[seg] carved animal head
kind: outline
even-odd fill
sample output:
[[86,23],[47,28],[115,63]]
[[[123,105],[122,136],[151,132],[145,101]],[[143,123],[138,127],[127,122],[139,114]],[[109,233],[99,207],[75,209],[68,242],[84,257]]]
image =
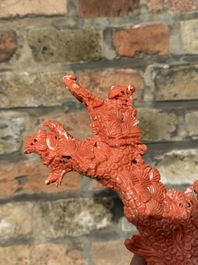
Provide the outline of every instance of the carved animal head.
[[25,146],[25,153],[28,154],[34,152],[41,156],[41,157],[43,160],[43,164],[45,164],[47,165],[52,161],[56,154],[55,151],[56,145],[57,147],[58,141],[57,136],[52,132],[44,130],[39,130],[39,131],[34,134],[34,135],[26,137]]

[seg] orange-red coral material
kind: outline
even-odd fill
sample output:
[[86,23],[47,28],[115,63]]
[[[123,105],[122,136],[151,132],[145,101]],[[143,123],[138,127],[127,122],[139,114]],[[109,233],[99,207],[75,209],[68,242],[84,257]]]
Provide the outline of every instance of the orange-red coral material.
[[157,169],[144,163],[142,157],[147,148],[141,141],[141,134],[136,117],[136,110],[133,106],[133,94],[135,89],[132,85],[124,84],[112,86],[106,100],[102,99],[91,94],[77,82],[75,75],[71,74],[64,77],[63,82],[74,96],[86,107],[89,115],[93,121],[90,126],[94,136],[81,141],[70,135],[59,122],[49,120],[43,124],[50,130],[40,130],[33,135],[26,138],[25,149],[25,153],[29,153],[36,152],[42,159],[44,164],[48,166],[51,171],[45,184],[49,184],[55,182],[59,186],[66,172],[76,171],[91,178],[94,178],[105,186],[118,192],[123,200],[124,208],[124,212],[127,220],[136,226],[139,234],[133,236],[125,241],[126,247],[134,253],[144,257],[148,265],[198,265],[198,202],[193,193],[198,193],[198,183],[196,180],[194,185],[186,188],[183,192],[175,190],[167,190],[164,185],[160,182],[160,175]]

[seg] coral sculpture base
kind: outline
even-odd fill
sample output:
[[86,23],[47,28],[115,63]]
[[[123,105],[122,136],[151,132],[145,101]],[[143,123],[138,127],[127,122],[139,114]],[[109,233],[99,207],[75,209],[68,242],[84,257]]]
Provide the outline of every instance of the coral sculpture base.
[[62,124],[51,120],[44,123],[50,130],[40,130],[33,135],[26,138],[25,149],[25,153],[30,153],[35,152],[42,158],[43,162],[52,172],[46,181],[46,185],[55,182],[59,186],[66,172],[76,171],[91,178],[95,179],[108,188],[117,191],[120,195],[123,201],[124,207],[124,212],[127,220],[136,226],[139,234],[133,236],[125,241],[126,247],[132,252],[138,255],[143,256],[149,265],[198,265],[198,202],[195,196],[198,192],[198,187],[197,180],[192,186],[188,187],[182,192],[175,190],[167,190],[160,181],[160,175],[157,169],[144,163],[142,156],[146,150],[146,146],[140,141],[141,133],[137,125],[136,115],[136,111],[133,105],[132,97],[135,90],[132,85],[116,85],[111,87],[108,98],[104,100],[95,96],[90,93],[77,82],[75,75],[66,75],[63,80],[64,83],[70,91],[87,109],[89,115],[93,121],[90,127],[95,136],[81,141],[70,135],[64,128]]

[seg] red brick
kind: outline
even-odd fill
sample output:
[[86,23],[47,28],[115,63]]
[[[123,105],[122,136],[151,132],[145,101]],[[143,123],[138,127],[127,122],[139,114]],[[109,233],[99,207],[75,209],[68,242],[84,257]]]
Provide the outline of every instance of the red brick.
[[116,264],[123,265],[129,265],[133,255],[132,253],[128,251],[124,245],[124,241],[121,240],[117,241],[101,242],[93,243],[92,246],[92,252],[94,263],[97,265],[112,265]]
[[141,90],[143,89],[144,84],[142,71],[137,70],[125,69],[117,69],[119,70],[115,70],[96,72],[86,72],[81,74],[79,80],[82,86],[86,87],[90,92],[94,94],[103,98],[107,98],[108,93],[112,85],[125,83],[126,84],[132,84],[136,87],[136,91],[134,95],[134,98],[139,99],[141,94]]
[[151,54],[158,53],[161,55],[170,54],[169,41],[169,30],[167,25],[158,23],[159,24],[154,24],[142,26],[137,26],[132,28],[126,29],[121,30],[113,33],[113,42],[118,55],[121,56],[131,57],[138,53],[142,52],[147,54]]
[[44,0],[46,1],[38,0],[33,0],[35,1],[29,0],[24,1],[22,0],[3,0],[5,1],[0,1],[0,17],[11,17],[19,15],[19,16],[34,15],[62,15],[66,14],[67,10],[67,1],[65,0],[53,1],[55,0]]
[[61,187],[58,188],[53,184],[46,186],[44,182],[49,174],[49,171],[46,166],[42,165],[42,162],[34,159],[31,161],[22,161],[14,163],[2,163],[0,166],[0,185],[5,188],[0,189],[0,196],[1,198],[23,193],[27,193],[31,194],[44,192],[45,193],[58,193],[66,191],[74,191],[80,189],[80,177],[78,173],[68,173],[64,178]]
[[0,62],[6,61],[10,59],[15,51],[16,51],[17,47],[17,37],[15,32],[10,30],[0,30]]
[[79,9],[78,7],[79,16],[86,18],[109,17],[117,17],[128,16],[132,14],[136,14],[139,13],[139,0],[116,0],[112,1],[100,0],[101,1],[95,0],[79,0]]
[[161,0],[149,0],[147,5],[150,12],[168,11],[167,10],[177,13],[194,12],[198,10],[198,0],[171,0],[167,1]]

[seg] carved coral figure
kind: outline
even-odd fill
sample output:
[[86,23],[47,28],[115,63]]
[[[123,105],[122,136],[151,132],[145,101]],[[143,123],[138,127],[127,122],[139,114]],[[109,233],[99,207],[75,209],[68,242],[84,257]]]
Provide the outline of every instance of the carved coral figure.
[[108,98],[104,100],[93,95],[77,83],[75,75],[66,75],[63,80],[64,83],[70,91],[87,109],[89,115],[93,121],[90,125],[90,127],[95,136],[81,141],[71,136],[60,123],[51,120],[44,123],[50,130],[40,130],[33,135],[27,137],[25,147],[25,153],[29,153],[36,152],[42,159],[44,164],[48,166],[52,173],[48,177],[46,184],[55,182],[59,186],[66,172],[76,171],[91,178],[95,179],[101,183],[106,187],[117,191],[121,196],[124,206],[124,212],[127,219],[136,226],[139,234],[133,236],[125,241],[126,247],[134,253],[144,257],[148,265],[172,265],[170,264],[194,265],[198,264],[198,203],[193,194],[198,192],[197,182],[182,192],[175,190],[167,190],[160,181],[160,175],[157,169],[145,164],[142,157],[146,150],[146,146],[141,143],[141,135],[136,118],[136,111],[133,107],[133,93],[135,90],[132,85],[116,85],[111,87]]

